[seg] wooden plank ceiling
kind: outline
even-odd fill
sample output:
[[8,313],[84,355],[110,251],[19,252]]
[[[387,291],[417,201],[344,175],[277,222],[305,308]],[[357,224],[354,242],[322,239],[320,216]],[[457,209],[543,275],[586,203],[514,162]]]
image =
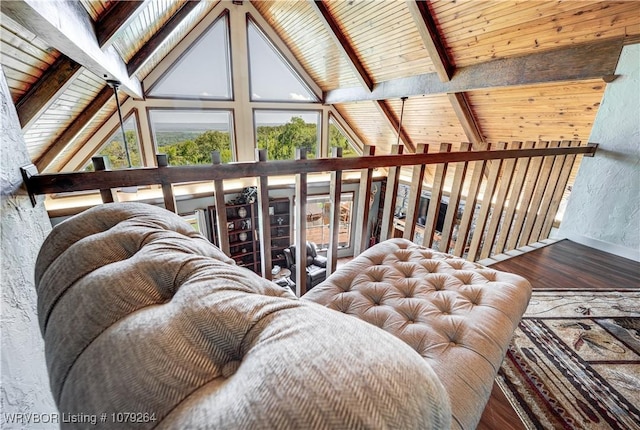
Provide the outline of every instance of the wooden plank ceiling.
[[[411,153],[422,142],[436,149],[442,141],[452,143],[454,151],[463,140],[480,148],[485,142],[570,139],[587,141],[605,88],[623,44],[640,42],[640,2],[631,1],[482,1],[470,0],[413,2],[356,0],[357,1],[254,1],[250,3],[288,47],[305,71],[324,92],[325,102],[333,104],[363,142],[377,146],[376,154],[390,153],[391,145],[397,142],[401,113],[403,121],[400,139]],[[55,29],[39,34],[29,0],[2,3],[1,40],[1,64],[22,122],[29,153],[41,170],[56,171],[83,146],[116,109],[103,77],[105,69],[126,74],[129,94],[135,94],[137,85],[218,2],[212,1],[158,0],[126,2],[109,0],[81,0],[78,13],[96,30],[95,45],[113,65],[85,61],[81,46],[71,46],[64,29]],[[55,6],[66,2],[54,0],[47,4]],[[402,112],[401,96],[408,96]]]
[[29,31],[25,29],[9,17],[3,14],[0,23],[0,39],[2,56],[1,63],[14,103],[18,102],[25,94],[43,75],[48,68],[52,66],[59,57],[61,53]]

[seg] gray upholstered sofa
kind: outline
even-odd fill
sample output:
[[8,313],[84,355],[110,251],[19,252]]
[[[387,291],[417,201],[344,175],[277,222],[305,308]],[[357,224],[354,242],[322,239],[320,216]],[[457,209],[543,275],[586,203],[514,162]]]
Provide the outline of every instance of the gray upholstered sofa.
[[[481,275],[487,288],[462,288],[467,304],[447,292],[452,285],[442,277],[430,281],[439,292],[432,294],[433,308],[404,296],[408,304],[394,307],[413,324],[401,323],[387,307],[401,296],[378,295],[385,261],[356,259],[347,270],[359,270],[370,275],[373,286],[362,289],[362,278],[337,273],[311,291],[315,293],[301,301],[286,289],[237,266],[178,216],[147,204],[102,204],[56,226],[43,244],[37,263],[38,316],[43,337],[52,393],[60,411],[80,419],[62,426],[82,428],[95,416],[98,426],[113,428],[301,429],[306,428],[473,428],[484,405],[468,403],[486,402],[485,386],[496,370],[521,308],[526,305],[527,286],[518,279],[485,271],[480,275],[470,274],[460,281],[478,281]],[[420,271],[407,271],[403,282],[416,294],[423,292]],[[507,293],[491,293],[491,285],[502,291],[523,289],[516,304]],[[472,391],[465,384],[483,392],[468,399],[457,398]],[[496,339],[484,333],[497,327],[503,332]],[[487,308],[511,308],[504,317]],[[367,309],[366,299],[375,299],[376,310]],[[472,348],[483,348],[484,364]],[[435,313],[440,313],[433,323],[422,324]],[[389,270],[403,272],[396,261]],[[397,259],[409,254],[396,250]],[[348,290],[341,282],[351,280]],[[407,244],[392,243],[401,248]]]

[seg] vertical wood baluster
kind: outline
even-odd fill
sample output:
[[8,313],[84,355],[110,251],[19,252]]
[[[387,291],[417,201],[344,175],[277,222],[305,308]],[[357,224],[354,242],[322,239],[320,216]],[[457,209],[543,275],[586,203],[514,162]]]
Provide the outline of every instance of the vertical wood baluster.
[[[455,244],[454,255],[461,257],[465,254],[467,240],[473,217],[477,203],[478,194],[483,180],[486,163],[484,160],[481,160],[473,162],[473,170],[468,187],[468,191],[462,218],[459,226],[457,239]],[[490,150],[490,145],[488,145],[487,150]]]
[[[403,238],[407,239],[412,241],[415,231],[421,194],[422,184],[426,165],[422,164],[413,166],[412,177],[407,206],[407,213],[405,219]],[[428,153],[428,144],[418,144],[415,154]]]
[[[110,171],[110,164],[107,156],[93,156],[92,159],[92,163],[95,171]],[[117,197],[112,189],[106,188],[108,189],[100,189],[100,193],[101,197],[103,203],[112,203],[117,201]]]
[[[489,224],[482,248],[480,252],[480,259],[484,259],[490,256],[495,243],[496,237],[504,209],[506,200],[511,186],[516,163],[518,159],[512,158],[503,161],[503,169],[501,174],[499,188],[496,197],[496,201],[491,212]],[[511,142],[507,149],[520,149],[522,142]]]
[[[296,173],[295,196],[295,208],[296,232],[294,241],[295,247],[295,260],[296,268],[295,272],[296,294],[299,298],[307,292],[306,277],[306,219],[307,197],[307,173]],[[296,160],[302,163],[307,159],[307,153],[305,148],[296,148]]]
[[[214,193],[216,212],[217,233],[220,249],[228,256],[230,256],[230,248],[227,227],[227,219],[223,180],[214,180]],[[221,164],[221,159],[219,151],[212,151],[211,155],[212,163],[215,166]]]
[[[397,166],[393,166],[389,168],[388,173],[386,191],[384,202],[380,239],[382,241],[386,240],[393,236],[394,226],[394,218],[399,181],[401,170],[401,168]],[[404,145],[392,144],[391,155],[402,155],[404,146]]]
[[[531,239],[534,225],[536,221],[543,195],[549,181],[555,158],[555,156],[546,156],[543,161],[541,170],[535,185],[531,201],[528,208],[524,226],[518,245],[523,246],[527,245],[532,242]],[[559,141],[552,141],[549,145],[550,148],[555,148],[559,146]]]
[[[163,196],[164,204],[166,209],[172,212],[177,213],[177,206],[174,193],[173,192],[173,188],[171,183],[162,182],[161,185]],[[156,161],[159,168],[164,168],[168,167],[168,156],[165,154],[156,154]]]
[[[271,232],[271,228],[269,212],[268,176],[260,176],[257,183],[258,213],[258,218],[260,237],[261,269],[262,276],[271,281],[272,277]],[[267,149],[256,149],[256,161],[260,163],[267,162]]]
[[[337,269],[337,260],[339,239],[340,227],[341,205],[342,181],[342,170],[336,170],[331,172],[330,187],[330,230],[329,245],[327,255],[328,262],[327,267],[327,277],[331,275]],[[338,147],[332,147],[332,157],[337,158],[342,158],[342,148]]]
[[[481,207],[476,222],[467,258],[470,261],[474,261],[477,259],[481,243],[485,235],[485,229],[486,225],[492,205],[492,201],[496,188],[497,183],[502,165],[502,160],[492,160],[489,169],[489,173],[486,179]],[[498,150],[504,150],[506,147],[506,143],[500,142],[496,145]]]
[[[538,242],[541,238],[542,230],[546,220],[549,215],[549,210],[551,206],[556,189],[560,186],[559,181],[566,157],[565,155],[558,155],[553,158],[553,166],[550,173],[548,181],[544,190],[537,216],[529,239],[529,243]],[[563,141],[558,145],[561,147],[567,147],[570,145],[570,141]]]
[[[446,177],[447,167],[447,163],[441,163],[436,166],[431,194],[430,202],[428,207],[424,229],[423,246],[427,247],[431,247],[433,243],[433,236],[436,229],[437,222],[440,209],[440,202],[442,198],[444,183]],[[447,143],[442,143],[440,146],[439,152],[451,152],[452,145]]]
[[[454,163],[455,172],[453,176],[453,180],[449,202],[443,225],[441,244],[439,250],[442,252],[448,253],[451,247],[450,243],[452,239],[454,226],[457,221],[457,217],[464,183],[468,166],[468,162]],[[460,152],[467,152],[471,150],[471,143],[467,143],[460,144]]]
[[[530,161],[524,188],[521,197],[521,201],[519,202],[515,220],[512,226],[512,232],[508,238],[506,250],[511,250],[517,248],[519,239],[522,235],[522,231],[526,220],[527,213],[540,171],[544,157],[533,157]],[[535,148],[546,148],[549,142],[541,141],[536,143]]]
[[[562,174],[560,177],[550,206],[548,215],[542,230],[541,239],[547,239],[549,236],[554,223],[555,217],[559,209],[559,207],[572,171],[576,158],[576,154],[568,154],[565,159],[564,165],[562,169]],[[574,146],[572,147],[580,146],[580,141],[571,141],[568,146]]]
[[[361,169],[361,173],[356,214],[355,233],[354,256],[358,255],[366,249],[368,243],[367,232],[370,208],[370,197],[372,182],[373,169],[369,168]],[[365,145],[363,149],[363,156],[375,156],[375,147],[370,145]]]
[[[495,254],[499,254],[505,252],[505,247],[511,231],[514,230],[513,226],[515,214],[522,196],[522,192],[531,158],[527,157],[523,157],[518,159],[516,163],[515,176],[511,192],[509,196],[507,206],[499,236],[495,249]],[[535,146],[533,141],[528,141],[524,144],[523,149],[531,149]]]

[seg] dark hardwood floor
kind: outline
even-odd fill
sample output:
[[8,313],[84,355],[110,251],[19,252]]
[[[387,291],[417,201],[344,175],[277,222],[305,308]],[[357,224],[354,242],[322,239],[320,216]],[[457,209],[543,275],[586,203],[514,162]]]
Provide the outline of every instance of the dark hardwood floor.
[[617,289],[640,288],[640,263],[601,251],[567,240],[563,240],[553,244],[504,261],[491,265],[494,269],[518,274],[528,279],[531,283],[534,289],[550,288],[555,289],[600,289],[604,288]]
[[[567,240],[563,240],[553,244],[501,262],[490,265],[493,269],[514,273],[527,278],[535,289],[617,289],[640,288],[640,263],[591,248]],[[505,430],[525,428],[519,418],[498,386],[494,384],[491,397],[482,417],[478,430]]]

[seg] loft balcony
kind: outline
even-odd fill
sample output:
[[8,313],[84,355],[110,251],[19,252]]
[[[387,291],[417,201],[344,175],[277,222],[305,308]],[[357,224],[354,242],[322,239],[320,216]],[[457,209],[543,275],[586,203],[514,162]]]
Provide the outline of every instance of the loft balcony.
[[[401,147],[394,148],[395,155],[342,158],[338,149],[332,158],[306,159],[305,151],[298,151],[296,161],[266,161],[266,150],[257,150],[257,162],[221,164],[218,152],[213,154],[213,163],[208,166],[167,166],[166,156],[158,155],[158,168],[108,170],[102,159],[95,159],[96,171],[59,174],[34,174],[34,168],[23,168],[28,190],[33,199],[40,194],[87,192],[99,190],[100,203],[109,203],[121,198],[127,188],[148,187],[146,196],[161,196],[164,208],[178,213],[177,198],[185,188],[198,191],[199,196],[209,195],[202,230],[229,256],[243,255],[237,262],[269,279],[280,254],[273,254],[274,238],[292,238],[288,241],[296,246],[296,262],[304,259],[304,245],[308,240],[321,243],[328,258],[327,275],[335,271],[340,248],[344,248],[347,228],[352,255],[357,255],[374,243],[393,237],[403,237],[425,246],[476,261],[549,238],[575,157],[581,154],[593,156],[598,145],[565,141],[520,144],[498,145],[496,150],[451,152],[448,145],[441,145],[442,152],[428,154],[426,146],[420,145],[417,153],[402,155]],[[289,219],[286,225],[288,235],[279,230],[271,202],[278,194],[275,178],[280,178],[279,184],[290,190],[286,200],[292,204],[282,212]],[[314,210],[309,204],[310,190],[316,184],[322,184],[329,190],[321,211]],[[234,212],[215,210],[233,203],[250,203],[239,218]],[[233,187],[255,187],[255,195],[250,199],[231,200],[240,190]],[[305,277],[298,275],[295,280],[297,295],[306,293]],[[236,243],[247,243],[247,233],[256,241],[239,249]],[[402,168],[410,169],[410,176],[402,183]],[[439,205],[425,203],[423,192],[431,196],[427,201],[439,201]],[[346,189],[350,189],[353,197],[343,200]],[[434,175],[425,177],[426,168],[433,168]],[[276,242],[276,252],[287,244]],[[364,147],[368,154],[374,154],[373,147]],[[244,234],[240,242],[237,232],[240,228]]]

